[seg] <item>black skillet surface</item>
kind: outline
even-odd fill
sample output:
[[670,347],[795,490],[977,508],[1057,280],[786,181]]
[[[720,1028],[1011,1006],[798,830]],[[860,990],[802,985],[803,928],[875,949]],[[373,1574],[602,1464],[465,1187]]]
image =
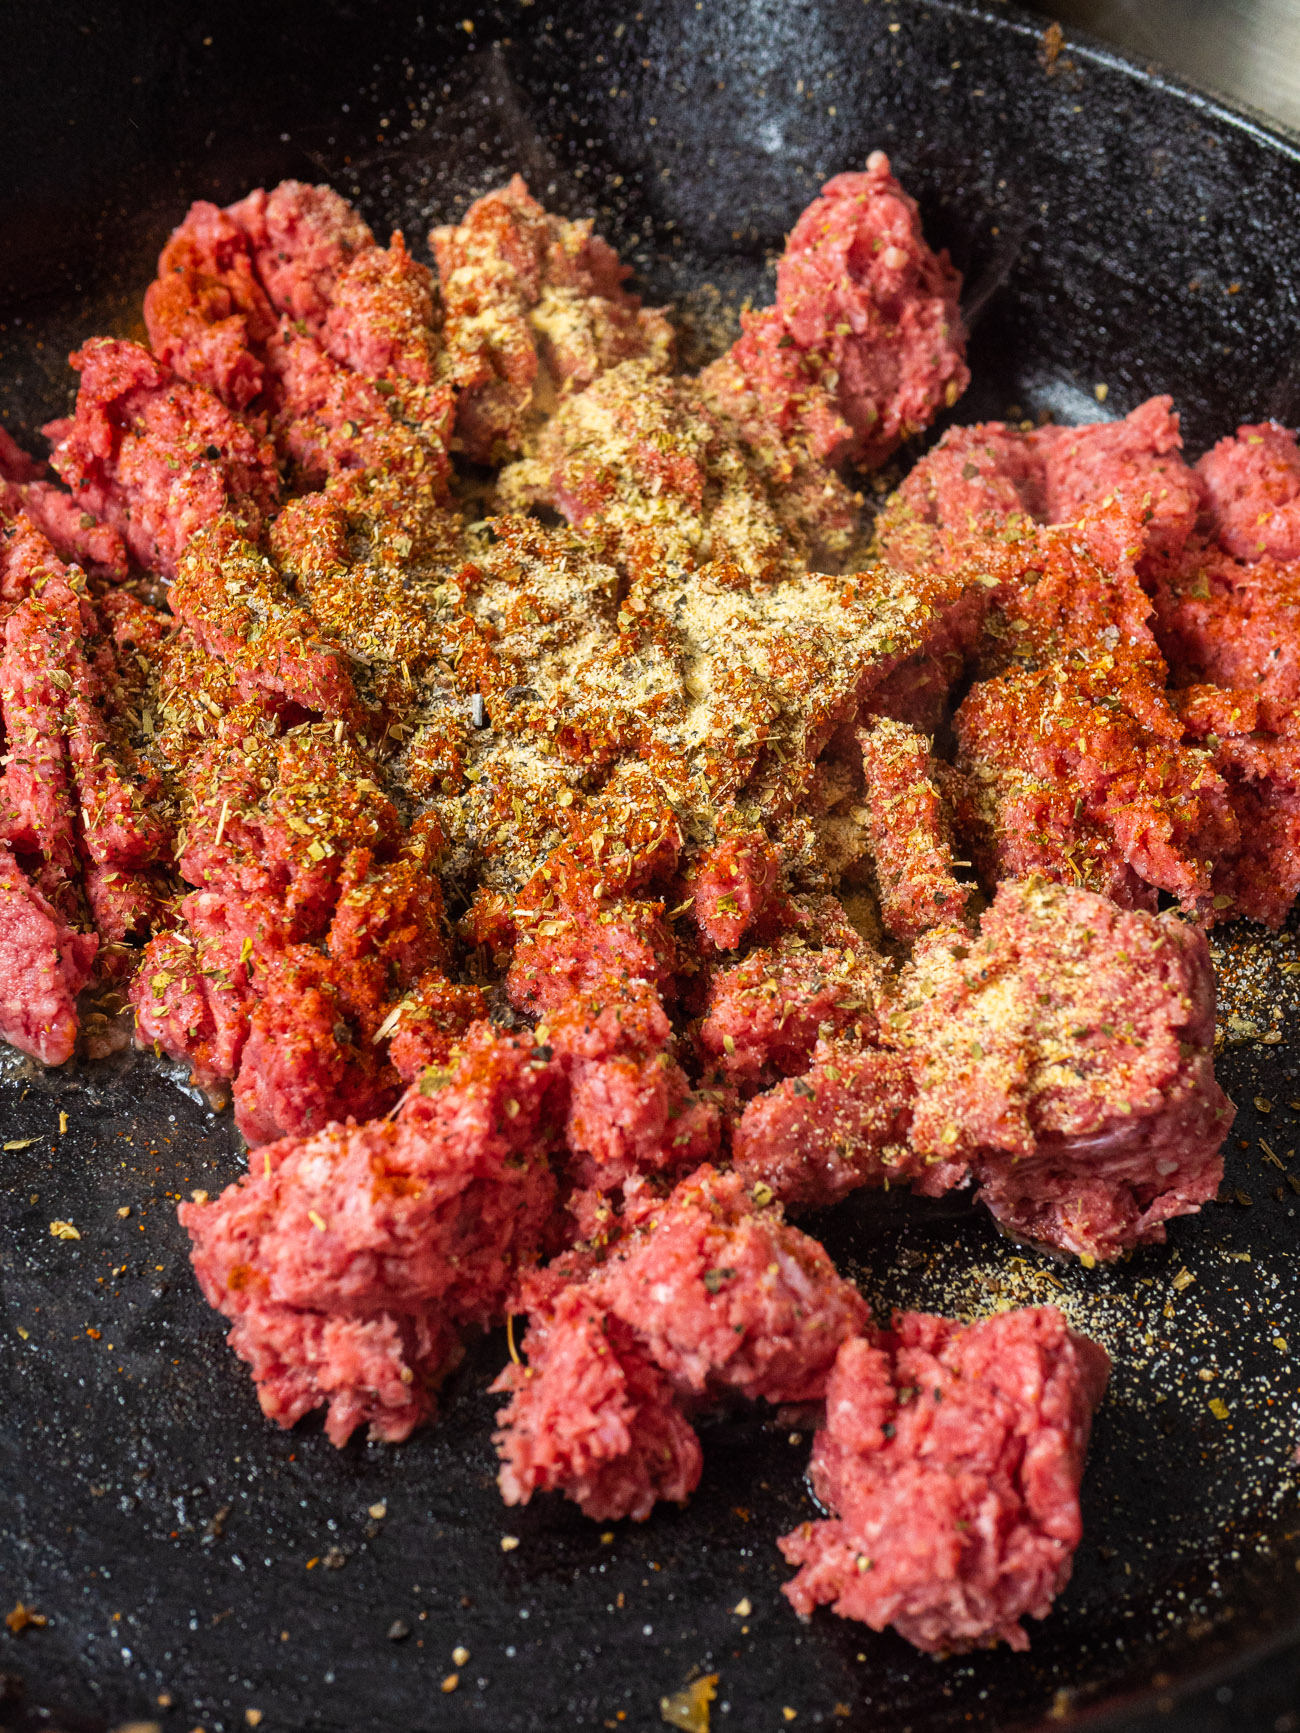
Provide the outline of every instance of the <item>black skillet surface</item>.
[[[332,1449],[314,1426],[272,1432],[190,1279],[173,1199],[239,1172],[234,1133],[143,1062],[107,1061],[47,1077],[15,1067],[1,1079],[0,1611],[21,1598],[51,1622],[0,1638],[0,1725],[96,1730],[134,1717],[181,1728],[333,1730],[655,1728],[660,1698],[703,1670],[719,1673],[714,1729],[838,1725],[896,1733],[1020,1726],[1162,1707],[1188,1681],[1253,1657],[1253,1672],[1163,1719],[1163,1726],[1289,1729],[1300,1619],[1300,1526],[1292,1452],[1300,1433],[1296,1190],[1283,1171],[1300,1116],[1286,939],[1263,948],[1239,994],[1222,1076],[1244,1110],[1229,1149],[1227,1197],[1115,1270],[1086,1272],[1016,1250],[964,1206],[859,1198],[817,1227],[875,1300],[969,1311],[1051,1297],[1111,1346],[1117,1374],[1097,1424],[1084,1495],[1087,1535],[1072,1584],[1024,1657],[1001,1652],[939,1664],[824,1613],[802,1628],[783,1606],[774,1538],[812,1510],[801,1476],[808,1441],[769,1415],[733,1416],[708,1429],[705,1479],[689,1510],[602,1532],[555,1501],[508,1514],[494,1490],[489,1383],[505,1347],[487,1340],[447,1393],[444,1420],[404,1447]],[[688,296],[696,339],[716,331],[718,307],[765,290],[764,261],[821,180],[882,144],[967,273],[976,385],[957,413],[1094,417],[1172,390],[1194,450],[1248,416],[1300,420],[1300,269],[1294,254],[1300,159],[1287,142],[1103,53],[1070,46],[1048,72],[1034,27],[1003,11],[958,4],[677,0],[614,16],[597,2],[456,10],[410,3],[269,6],[230,1],[162,11],[8,5],[0,15],[0,418],[26,436],[70,398],[61,356],[79,335],[131,326],[152,253],[192,196],[227,198],[284,173],[331,178],[380,226],[400,220],[414,239],[517,166],[558,209],[595,213],[660,298]],[[51,1237],[51,1220],[74,1222],[79,1241]]]

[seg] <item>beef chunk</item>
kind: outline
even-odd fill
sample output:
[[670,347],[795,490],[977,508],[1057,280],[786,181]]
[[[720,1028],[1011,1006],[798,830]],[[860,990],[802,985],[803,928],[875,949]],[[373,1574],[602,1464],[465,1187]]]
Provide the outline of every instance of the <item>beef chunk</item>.
[[1300,708],[1300,563],[1283,563],[1266,554],[1245,565],[1210,548],[1190,548],[1181,568],[1156,592],[1157,631],[1176,686],[1207,682],[1262,698],[1278,716]]
[[721,1118],[716,1105],[694,1093],[673,1049],[671,1025],[656,992],[646,983],[610,982],[597,992],[574,996],[546,1016],[545,1039],[569,1073],[570,1099],[565,1138],[573,1159],[570,1164],[583,1183],[609,1189],[636,1174],[692,1168],[718,1154]]
[[854,499],[834,472],[818,465],[806,478],[782,449],[748,445],[733,424],[720,415],[694,381],[658,373],[644,360],[628,360],[602,374],[589,388],[565,399],[541,431],[529,456],[503,471],[500,484],[503,499],[513,510],[544,503],[559,511],[607,557],[618,559],[633,573],[661,574],[665,561],[693,566],[719,560],[732,562],[760,580],[839,565],[857,523]]
[[629,272],[605,241],[593,233],[591,220],[571,221],[549,214],[533,199],[518,174],[507,185],[473,202],[459,223],[435,228],[431,235],[444,301],[448,368],[457,388],[456,434],[461,447],[477,462],[495,462],[519,452],[528,424],[564,395],[588,386],[601,373],[625,359],[643,359],[654,373],[666,370],[672,360],[673,331],[663,312],[645,309],[622,285]]
[[877,541],[888,558],[907,567],[934,561],[957,564],[990,547],[1022,539],[1025,521],[1065,526],[1108,565],[1129,563],[1150,585],[1177,562],[1196,522],[1203,484],[1182,458],[1178,419],[1167,396],[1149,399],[1121,421],[1070,428],[1046,427],[1028,430],[999,422],[952,428],[912,470],[877,524]]
[[[508,1500],[525,1502],[535,1488],[555,1488],[581,1499],[597,1498],[605,1515],[647,1515],[655,1496],[685,1498],[698,1476],[698,1460],[664,1399],[665,1385],[681,1405],[739,1397],[779,1403],[818,1399],[840,1342],[863,1325],[867,1308],[856,1290],[838,1276],[820,1245],[784,1223],[778,1207],[756,1207],[737,1175],[721,1175],[706,1165],[678,1185],[668,1199],[638,1198],[605,1262],[593,1268],[563,1266],[524,1290],[533,1319],[524,1343],[529,1368],[509,1367],[495,1386],[513,1398],[500,1413],[501,1484]],[[618,1367],[599,1372],[599,1330],[608,1330]]]
[[778,882],[780,853],[761,830],[727,834],[695,860],[691,874],[692,914],[703,936],[719,950],[734,950],[762,913]]
[[1003,882],[974,939],[964,932],[936,932],[918,945],[882,1027],[883,1039],[909,1057],[916,1087],[910,1142],[920,1155],[970,1160],[985,1203],[1009,1232],[1091,1259],[1111,1260],[1129,1245],[1163,1241],[1165,1219],[1199,1210],[1223,1177],[1220,1149],[1234,1113],[1213,1074],[1214,983],[1205,934],[1174,916],[1123,912],[1102,896],[1032,880]]
[[225,213],[245,236],[256,274],[275,308],[316,335],[325,327],[338,278],[354,259],[376,247],[372,233],[355,209],[331,188],[289,180],[268,191],[257,188]]
[[556,1188],[547,1160],[559,1073],[539,1056],[531,1037],[497,1037],[488,1025],[478,1025],[452,1075],[428,1094],[415,1092],[395,1116],[359,1125],[333,1125],[302,1141],[287,1138],[254,1154],[250,1173],[212,1202],[183,1204],[178,1212],[193,1241],[192,1260],[206,1298],[234,1322],[230,1344],[252,1366],[264,1412],[287,1427],[316,1405],[327,1407],[327,1434],[340,1446],[360,1423],[379,1439],[400,1440],[433,1412],[433,1389],[459,1354],[460,1331],[498,1317],[520,1261],[535,1255],[546,1234]]
[[1033,672],[1016,669],[973,686],[956,717],[960,770],[967,776],[958,819],[987,881],[1039,873],[1101,891],[1125,907],[1154,908],[1158,891],[1170,892],[1190,911],[1207,912],[1211,908],[1213,860],[1236,842],[1237,829],[1224,785],[1207,752],[1183,744],[1172,711],[1158,730],[1145,724],[1117,693],[1108,703],[1072,663],[1058,662]]
[[367,1119],[390,1108],[398,1096],[398,1077],[363,1027],[364,1007],[356,1003],[354,972],[306,945],[291,946],[260,969],[234,1088],[236,1126],[251,1146],[290,1136],[306,1136],[337,1119]]
[[0,843],[0,1038],[48,1065],[59,1065],[72,1056],[78,1031],[75,999],[89,978],[98,943],[96,936],[74,932],[25,875],[9,848]]
[[190,627],[198,644],[221,658],[246,695],[263,691],[273,702],[290,700],[325,717],[346,719],[355,726],[359,719],[358,701],[344,655],[322,640],[315,621],[290,595],[271,562],[246,540],[232,521],[223,518],[196,536],[187,550],[170,598],[175,613]]
[[782,1082],[748,1102],[733,1131],[733,1159],[736,1171],[752,1191],[762,1185],[790,1210],[830,1206],[860,1187],[911,1181],[916,1189],[933,1195],[965,1177],[965,1164],[915,1156],[907,1143],[913,1088],[908,1063],[893,1053],[826,1040],[817,1044],[811,1068],[802,1076]]
[[276,315],[255,272],[246,234],[233,217],[207,201],[196,201],[160,253],[157,278],[145,293],[144,315],[150,343],[159,360],[182,378],[209,389],[236,412],[246,409],[262,393],[266,372],[259,351],[276,328]]
[[699,1442],[669,1380],[653,1363],[629,1326],[605,1313],[580,1285],[564,1289],[553,1311],[534,1317],[525,1340],[528,1364],[508,1368],[493,1388],[511,1394],[496,1440],[503,1459],[498,1482],[507,1505],[526,1504],[537,1491],[563,1491],[593,1520],[646,1519],[657,1501],[685,1503],[698,1483],[703,1463]]
[[1241,426],[1235,435],[1219,441],[1195,466],[1204,489],[1213,533],[1221,549],[1239,561],[1252,562],[1264,557],[1283,562],[1300,560],[1300,457],[1296,433],[1273,422]]
[[819,1036],[852,1031],[858,1043],[873,1038],[876,1026],[874,991],[879,973],[864,944],[848,929],[848,942],[831,943],[821,949],[811,949],[797,933],[750,953],[741,963],[718,970],[711,976],[699,1040],[704,1054],[726,1080],[748,1090],[805,1070]]
[[784,1590],[796,1610],[806,1615],[822,1603],[879,1631],[890,1625],[921,1650],[942,1653],[997,1645],[1028,1648],[1022,1617],[1044,1618],[1068,1578],[1082,1530],[1078,1498],[1092,1418],[1106,1386],[1111,1363],[1100,1345],[1069,1330],[1055,1307],[1011,1311],[966,1327],[925,1313],[897,1314],[891,1329],[844,1342],[829,1381],[826,1424],[816,1433],[811,1468],[814,1489],[833,1517],[805,1523],[779,1542],[787,1560],[801,1568]]
[[883,925],[896,938],[912,940],[931,927],[960,919],[970,891],[954,875],[949,819],[928,741],[914,727],[881,717],[859,732],[865,775],[865,821],[875,867]]
[[124,339],[94,338],[69,359],[82,376],[73,417],[45,429],[55,443],[51,463],[85,509],[118,531],[130,552],[144,567],[169,579],[175,576],[180,555],[195,532],[228,512],[256,539],[278,502],[279,479],[272,447],[207,389],[178,379],[142,346]]
[[743,335],[700,379],[707,398],[736,418],[751,439],[803,445],[818,461],[875,467],[903,440],[930,423],[938,408],[953,405],[970,378],[964,363],[965,334],[957,301],[961,280],[945,253],[934,254],[923,239],[917,206],[893,176],[885,153],[875,151],[863,171],[835,176],[802,214],[790,235],[778,266],[776,306],[742,315]]

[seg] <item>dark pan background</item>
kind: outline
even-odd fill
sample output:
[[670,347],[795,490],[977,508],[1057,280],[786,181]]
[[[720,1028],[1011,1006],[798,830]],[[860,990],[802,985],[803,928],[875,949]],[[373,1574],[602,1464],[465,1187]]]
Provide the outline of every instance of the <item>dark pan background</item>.
[[[896,1733],[1068,1724],[1290,1733],[1300,1692],[1300,1513],[1292,1455],[1300,1433],[1296,1191],[1258,1142],[1286,1156],[1300,1121],[1289,936],[1224,961],[1239,1015],[1221,1073],[1243,1112],[1230,1144],[1226,1198],[1115,1270],[1087,1272],[1017,1251],[964,1205],[861,1197],[815,1227],[875,1301],[986,1311],[998,1302],[1054,1298],[1113,1347],[1117,1374],[1096,1428],[1076,1577],[1024,1657],[1003,1652],[938,1663],[824,1613],[802,1627],[781,1601],[774,1537],[813,1511],[802,1477],[808,1438],[790,1416],[733,1415],[708,1428],[704,1483],[689,1509],[602,1534],[553,1500],[510,1514],[494,1491],[489,1381],[506,1354],[502,1338],[483,1342],[446,1394],[444,1421],[401,1448],[330,1448],[316,1426],[271,1431],[191,1281],[173,1200],[240,1171],[234,1132],[146,1061],[109,1061],[47,1076],[15,1063],[1,1077],[0,1209],[0,1612],[21,1598],[51,1621],[0,1641],[0,1726],[94,1732],[135,1719],[228,1733],[260,1710],[263,1728],[347,1732],[661,1727],[658,1700],[704,1670],[720,1674],[714,1730],[828,1726]],[[1156,390],[1175,393],[1193,452],[1246,418],[1300,419],[1300,157],[1285,140],[1096,49],[1071,45],[1048,72],[1035,23],[1005,8],[911,0],[646,0],[640,12],[582,0],[455,9],[408,0],[147,7],[35,5],[0,7],[0,418],[36,450],[38,425],[70,403],[66,349],[93,330],[133,331],[155,251],[193,196],[227,199],[286,174],[333,180],[380,230],[401,221],[411,242],[517,167],[556,209],[596,215],[658,299],[686,299],[689,344],[703,345],[744,295],[767,295],[772,251],[822,180],[882,144],[967,276],[976,382],[958,415],[1122,413]],[[51,1238],[51,1219],[74,1221],[79,1242]]]

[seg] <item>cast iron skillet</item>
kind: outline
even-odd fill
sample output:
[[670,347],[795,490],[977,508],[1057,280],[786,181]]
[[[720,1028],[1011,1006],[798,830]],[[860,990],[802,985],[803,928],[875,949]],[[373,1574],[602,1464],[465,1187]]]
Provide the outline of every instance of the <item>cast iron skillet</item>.
[[[702,1671],[719,1674],[714,1728],[843,1725],[900,1733],[1134,1713],[1154,1696],[1293,1642],[1300,1624],[1296,1497],[1296,1193],[1258,1139],[1286,1161],[1300,1095],[1285,1005],[1291,938],[1257,947],[1221,1071],[1243,1112],[1230,1146],[1227,1198],[1113,1271],[1089,1272],[1016,1251],[965,1205],[860,1197],[815,1227],[876,1301],[984,1312],[1000,1302],[1054,1298],[1111,1345],[1118,1369],[1096,1431],[1084,1494],[1087,1533],[1072,1584],[1024,1657],[1002,1651],[940,1664],[824,1613],[801,1627],[781,1601],[774,1537],[811,1513],[798,1419],[742,1413],[708,1428],[705,1479],[690,1508],[605,1534],[558,1501],[507,1514],[494,1491],[489,1383],[506,1350],[486,1340],[447,1393],[443,1422],[401,1448],[330,1448],[314,1425],[273,1432],[190,1278],[173,1198],[233,1179],[241,1164],[232,1130],[145,1061],[87,1063],[50,1077],[13,1065],[0,1083],[3,1196],[0,1475],[0,1611],[20,1599],[51,1621],[0,1640],[10,1725],[95,1729],[131,1718],[228,1731],[259,1710],[269,1730],[645,1728],[659,1726],[659,1699]],[[697,349],[744,294],[765,295],[769,254],[821,181],[882,145],[967,274],[976,382],[959,415],[1123,412],[1155,390],[1175,394],[1193,451],[1249,416],[1300,420],[1295,230],[1300,158],[1288,141],[1102,51],[1071,46],[1048,70],[1035,27],[1004,11],[952,3],[647,0],[635,15],[589,0],[456,10],[403,0],[275,7],[230,1],[169,10],[9,7],[0,16],[0,416],[25,438],[70,399],[63,353],[82,334],[132,326],[153,253],[192,196],[227,198],[288,173],[328,179],[355,196],[377,229],[400,220],[412,241],[518,166],[559,210],[595,213],[659,298],[687,296]],[[80,1241],[51,1237],[53,1219],[75,1223]]]

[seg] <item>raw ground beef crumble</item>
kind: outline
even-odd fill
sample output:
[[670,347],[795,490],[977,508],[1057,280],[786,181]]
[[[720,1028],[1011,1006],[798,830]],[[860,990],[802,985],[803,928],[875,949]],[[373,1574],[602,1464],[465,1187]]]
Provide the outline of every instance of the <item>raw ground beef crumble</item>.
[[1110,1360],[1099,1345],[1071,1331],[1055,1307],[1008,1312],[965,1327],[925,1313],[896,1314],[890,1328],[851,1338],[841,1348],[828,1384],[825,1423],[814,1440],[810,1480],[830,1519],[805,1523],[779,1542],[786,1559],[800,1569],[784,1590],[796,1610],[806,1614],[820,1603],[880,1630],[891,1624],[918,1648],[940,1653],[1006,1642],[1014,1649],[1028,1648],[1022,1617],[1043,1618],[1066,1581],[1082,1531],[1078,1494],[1092,1418],[1109,1378]]
[[500,1414],[501,1488],[507,1503],[526,1503],[537,1490],[563,1490],[593,1517],[646,1516],[656,1499],[684,1500],[699,1479],[701,1457],[688,1417],[694,1406],[736,1396],[778,1404],[818,1399],[840,1344],[866,1323],[866,1306],[855,1288],[838,1276],[821,1245],[783,1222],[779,1208],[757,1206],[739,1178],[704,1166],[661,1201],[637,1194],[624,1217],[624,1230],[607,1255],[586,1277],[570,1281],[570,1269],[546,1270],[523,1288],[531,1319],[523,1345],[528,1364],[508,1366],[495,1386],[512,1397]]

